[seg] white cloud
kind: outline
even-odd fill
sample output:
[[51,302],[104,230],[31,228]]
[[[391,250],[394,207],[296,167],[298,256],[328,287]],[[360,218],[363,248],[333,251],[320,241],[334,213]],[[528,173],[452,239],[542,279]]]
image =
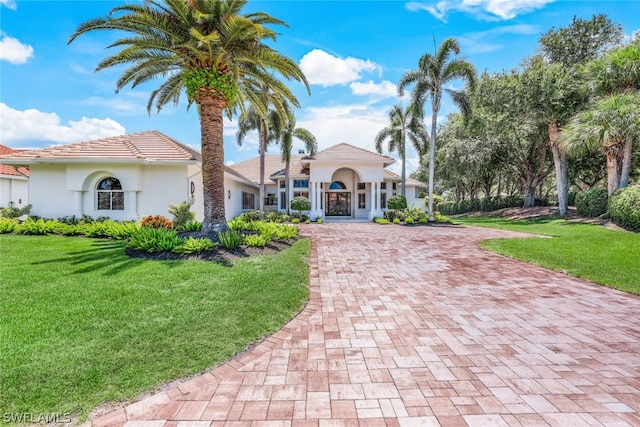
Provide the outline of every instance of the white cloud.
[[5,60],[13,64],[17,65],[26,63],[29,58],[33,57],[34,50],[32,46],[23,44],[17,39],[9,36],[4,33],[0,33],[0,60]]
[[325,86],[342,85],[361,79],[361,72],[371,72],[380,71],[380,66],[370,60],[366,60],[350,57],[344,59],[339,58],[319,49],[314,49],[303,56],[300,62],[300,66],[310,83]]
[[117,97],[107,98],[95,96],[77,102],[77,105],[107,108],[122,114],[135,115],[147,115],[147,103],[149,94],[145,92],[131,91],[126,92]]
[[458,11],[470,14],[479,19],[486,20],[506,20],[514,18],[518,15],[531,12],[557,0],[440,0],[435,3],[413,2],[409,2],[406,6],[408,10],[415,11],[424,10],[430,13],[437,19],[446,22],[448,13],[454,11]]
[[43,146],[47,143],[71,143],[124,134],[126,133],[125,128],[117,122],[109,118],[102,119],[82,117],[79,121],[70,120],[67,125],[63,125],[59,116],[55,113],[47,113],[32,109],[22,111],[13,109],[4,103],[0,103],[0,127],[2,144],[14,146]]
[[353,94],[360,96],[372,95],[383,98],[397,97],[397,87],[394,83],[385,80],[379,83],[374,83],[371,79],[367,82],[352,82],[349,86]]
[[15,1],[16,0],[0,0],[0,5],[1,5],[13,10],[17,10],[17,5]]

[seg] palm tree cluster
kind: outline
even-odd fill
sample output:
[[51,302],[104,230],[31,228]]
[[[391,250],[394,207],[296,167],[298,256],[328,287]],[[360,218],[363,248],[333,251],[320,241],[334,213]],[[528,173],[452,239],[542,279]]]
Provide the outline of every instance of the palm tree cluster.
[[[428,213],[431,220],[434,216],[433,207],[437,120],[443,95],[448,94],[455,105],[459,107],[466,118],[470,116],[470,107],[467,89],[471,90],[475,87],[476,73],[475,67],[469,62],[456,56],[460,54],[460,47],[456,38],[447,38],[436,50],[433,55],[428,53],[419,58],[417,69],[407,72],[402,76],[398,85],[398,92],[401,97],[409,86],[413,86],[410,106],[403,110],[401,106],[394,106],[389,115],[390,125],[379,132],[376,138],[376,150],[382,153],[382,143],[389,138],[389,151],[398,151],[402,161],[402,195],[405,196],[406,140],[408,137],[421,157],[426,152],[429,135],[423,123],[424,115],[424,106],[427,101],[431,101],[431,130],[429,144]],[[455,80],[462,80],[465,84],[465,90],[456,90],[445,86]]]
[[[205,229],[215,231],[225,227],[223,113],[231,117],[237,110],[246,111],[249,105],[259,119],[264,134],[265,124],[270,111],[274,111],[283,124],[288,122],[290,106],[299,107],[299,102],[284,81],[292,80],[303,83],[309,91],[309,84],[297,63],[266,44],[276,40],[276,33],[272,26],[287,26],[284,22],[263,12],[242,13],[248,0],[147,0],[141,3],[124,4],[115,8],[106,16],[93,19],[81,24],[69,38],[69,44],[82,34],[103,31],[114,31],[126,34],[108,47],[121,49],[100,62],[95,71],[122,65],[128,65],[116,83],[117,91],[129,85],[133,87],[158,79],[163,82],[151,94],[147,106],[150,113],[154,106],[159,111],[169,103],[178,104],[182,93],[186,91],[189,106],[196,103],[200,117]],[[266,148],[261,143],[261,154]]]

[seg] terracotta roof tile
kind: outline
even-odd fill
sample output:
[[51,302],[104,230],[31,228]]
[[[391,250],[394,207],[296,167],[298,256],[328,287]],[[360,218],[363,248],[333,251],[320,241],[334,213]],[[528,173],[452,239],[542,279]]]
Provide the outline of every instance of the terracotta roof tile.
[[[18,176],[22,176],[29,177],[29,171],[27,168],[21,167],[16,168],[10,165],[0,164],[0,175]],[[9,155],[13,153],[19,152],[22,150],[17,150],[7,146],[0,144],[0,156]]]
[[394,158],[380,154],[358,147],[345,143],[340,143],[319,152],[308,161],[312,162],[314,160],[348,162],[374,162],[383,162],[384,166],[387,166],[395,162]]
[[[387,169],[384,169],[383,174],[384,178],[388,180],[400,182],[401,180],[401,176]],[[406,184],[412,186],[423,187],[427,188],[427,185],[421,182],[408,177],[406,179]]]
[[[259,156],[228,166],[232,169],[255,183],[259,184],[260,176]],[[276,173],[284,170],[285,165],[280,154],[265,154],[265,182],[270,177]],[[303,157],[303,155],[296,154],[292,154],[291,158],[290,167],[291,167]]]
[[199,152],[155,130],[132,134],[110,137],[72,144],[56,146],[44,149],[24,151],[1,156],[14,164],[22,160],[28,163],[40,160],[86,160],[90,159],[111,160],[184,161],[202,160]]

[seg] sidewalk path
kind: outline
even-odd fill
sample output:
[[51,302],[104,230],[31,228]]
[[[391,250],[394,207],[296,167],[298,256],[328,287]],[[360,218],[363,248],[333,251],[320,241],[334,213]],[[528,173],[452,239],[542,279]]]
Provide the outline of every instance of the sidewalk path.
[[122,425],[128,427],[323,426],[640,426],[640,298],[489,253],[477,248],[478,240],[518,235],[510,232],[470,227],[408,227],[364,223],[309,225],[301,227],[312,238],[310,302],[302,313],[271,338],[218,368],[92,421],[95,426]]

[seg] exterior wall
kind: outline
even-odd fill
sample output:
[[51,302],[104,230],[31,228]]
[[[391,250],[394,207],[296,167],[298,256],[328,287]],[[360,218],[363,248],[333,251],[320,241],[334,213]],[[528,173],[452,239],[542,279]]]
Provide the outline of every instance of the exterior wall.
[[66,181],[66,167],[63,165],[50,165],[32,164],[30,168],[29,191],[29,197],[32,207],[30,214],[47,218],[55,218],[74,214],[74,197],[72,192],[67,190]]
[[[107,164],[49,165],[35,164],[30,167],[29,196],[33,207],[31,214],[49,218],[74,215],[78,216],[84,214],[94,217],[107,216],[115,220],[136,219],[146,215],[168,215],[168,205],[189,199],[190,191],[186,165],[165,165],[149,166],[126,164]],[[99,181],[107,177],[115,177],[120,181],[124,192],[124,210],[97,210],[96,187]]]
[[242,192],[254,194],[255,203],[254,208],[259,209],[259,189],[254,187],[237,181],[227,177],[225,180],[225,187],[227,195],[227,199],[225,201],[225,211],[227,220],[231,219],[236,216],[247,210],[242,209]]
[[[193,202],[191,209],[196,215],[195,220],[202,222],[204,218],[203,188],[202,173],[200,165],[189,165],[187,168],[188,192],[189,196],[192,198]],[[225,175],[225,186],[227,180]]]
[[10,176],[0,176],[0,207],[6,207],[9,203],[13,201],[15,207],[20,208],[28,204],[29,203],[28,196],[28,180],[26,177]]
[[331,182],[334,172],[342,168],[353,169],[359,177],[359,182],[378,182],[383,180],[383,164],[364,165],[352,164],[339,165],[333,164],[321,164],[310,162],[310,180],[317,182]]

